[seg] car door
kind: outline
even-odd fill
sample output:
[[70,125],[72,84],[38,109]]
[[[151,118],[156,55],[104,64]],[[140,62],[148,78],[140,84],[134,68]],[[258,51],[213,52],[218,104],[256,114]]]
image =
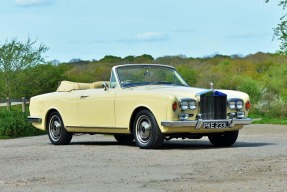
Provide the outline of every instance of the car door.
[[78,105],[78,112],[79,122],[81,127],[102,128],[111,127],[115,127],[115,109],[114,105],[115,95],[115,90],[93,89],[89,90],[86,90],[81,92],[79,96]]

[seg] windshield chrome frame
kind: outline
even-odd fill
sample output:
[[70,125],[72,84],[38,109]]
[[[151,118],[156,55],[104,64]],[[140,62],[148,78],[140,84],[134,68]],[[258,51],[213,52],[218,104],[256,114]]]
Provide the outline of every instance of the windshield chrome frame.
[[174,70],[176,72],[177,78],[178,78],[186,84],[185,86],[189,86],[186,82],[180,75],[176,70],[174,67],[166,65],[158,64],[127,64],[123,65],[119,65],[115,66],[112,68],[112,72],[115,74],[116,80],[118,86],[116,87],[119,87],[123,89],[131,88],[133,87],[124,87],[120,84],[120,80],[119,78],[118,71],[116,71],[120,68],[127,68],[135,66],[136,67],[159,67],[168,68]]

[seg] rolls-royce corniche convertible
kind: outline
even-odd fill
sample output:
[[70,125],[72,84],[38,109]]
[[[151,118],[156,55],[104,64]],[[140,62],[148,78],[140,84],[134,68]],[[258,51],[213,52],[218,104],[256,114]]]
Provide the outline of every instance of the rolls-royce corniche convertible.
[[134,141],[139,148],[146,149],[153,149],[162,147],[163,141],[177,138],[198,139],[207,136],[210,142],[215,146],[231,146],[236,142],[239,131],[243,126],[251,123],[253,119],[247,118],[250,106],[250,99],[248,94],[239,91],[223,90],[214,90],[212,83],[210,89],[206,89],[190,87],[173,67],[159,64],[128,64],[115,66],[112,69],[109,82],[102,81],[91,83],[81,83],[66,81],[62,81],[56,92],[35,96],[30,99],[30,115],[27,119],[37,128],[43,130],[47,130],[49,138],[52,144],[59,145],[69,144],[72,138],[73,134],[79,133],[98,134],[112,134],[118,142],[127,144]]

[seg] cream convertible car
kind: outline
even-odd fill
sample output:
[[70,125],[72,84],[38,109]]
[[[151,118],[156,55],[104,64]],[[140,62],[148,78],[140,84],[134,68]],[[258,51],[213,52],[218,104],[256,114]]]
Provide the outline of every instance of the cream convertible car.
[[44,130],[48,130],[48,134],[51,142],[56,145],[69,144],[74,133],[85,133],[94,134],[98,133],[113,134],[116,140],[123,143],[129,143],[134,140],[139,148],[158,148],[162,146],[163,141],[178,138],[200,139],[204,136],[208,137],[211,143],[215,146],[231,146],[236,142],[238,135],[238,131],[245,125],[250,124],[252,120],[247,117],[250,106],[249,96],[245,93],[236,91],[224,90],[203,89],[191,87],[186,83],[173,67],[155,64],[133,64],[129,65],[121,65],[112,67],[110,82],[80,83],[62,81],[56,92],[36,96],[31,98],[30,105],[30,115],[28,119],[35,127]]

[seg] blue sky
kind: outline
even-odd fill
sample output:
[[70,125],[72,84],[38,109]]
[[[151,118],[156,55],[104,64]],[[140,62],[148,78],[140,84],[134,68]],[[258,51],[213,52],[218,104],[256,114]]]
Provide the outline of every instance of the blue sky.
[[258,52],[274,52],[280,46],[278,41],[272,41],[273,31],[284,12],[278,5],[278,0],[272,0],[267,4],[262,0],[142,0],[0,0],[0,45],[8,39],[16,37],[22,41],[30,37],[49,47],[46,60],[52,60],[56,59],[62,62],[68,61],[73,58],[80,58],[84,60],[100,59],[107,55],[111,55],[123,57],[131,55],[151,54],[154,58],[169,55],[185,55],[189,57],[203,57],[216,53],[229,55],[236,54],[246,55]]

